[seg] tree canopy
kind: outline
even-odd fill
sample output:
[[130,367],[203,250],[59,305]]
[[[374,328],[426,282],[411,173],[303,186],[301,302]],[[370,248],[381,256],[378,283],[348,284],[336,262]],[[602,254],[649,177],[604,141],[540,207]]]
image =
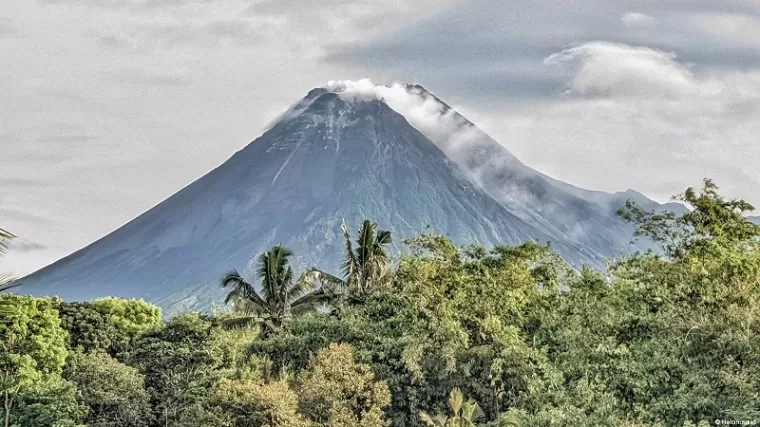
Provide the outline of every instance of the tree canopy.
[[289,264],[290,252],[279,245],[259,257],[258,282],[248,281],[236,273],[225,276],[230,302],[240,299],[250,308],[241,315],[265,319],[275,327],[260,328],[261,323],[240,322],[228,328],[242,313],[186,313],[161,321],[158,308],[145,302],[108,299],[82,303],[2,294],[0,300],[14,311],[2,314],[0,358],[1,418],[7,426],[116,426],[301,427],[358,426],[437,427],[656,426],[703,427],[720,423],[760,423],[760,228],[745,217],[754,208],[746,201],[724,198],[708,179],[700,190],[689,189],[677,198],[691,208],[683,215],[645,211],[630,202],[619,213],[636,227],[636,234],[660,245],[660,250],[623,256],[609,261],[607,270],[573,269],[546,245],[530,242],[514,246],[459,246],[439,235],[422,235],[404,241],[411,250],[392,265],[385,246],[391,240],[370,221],[364,222],[355,243],[344,226],[346,264],[341,279],[317,269],[298,275]]

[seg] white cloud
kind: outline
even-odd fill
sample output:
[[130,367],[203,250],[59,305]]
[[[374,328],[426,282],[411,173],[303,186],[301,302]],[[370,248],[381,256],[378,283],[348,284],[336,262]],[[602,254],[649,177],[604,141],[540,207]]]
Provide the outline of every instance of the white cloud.
[[560,66],[566,77],[567,92],[564,98],[548,100],[538,105],[491,114],[500,118],[489,130],[521,159],[547,173],[583,187],[613,191],[622,189],[621,183],[630,188],[641,189],[662,200],[690,185],[698,185],[703,177],[709,176],[722,183],[728,194],[757,202],[760,198],[760,173],[755,166],[760,162],[760,151],[755,142],[760,131],[760,72],[695,72],[680,62],[674,54],[647,48],[597,42],[568,49],[547,58],[546,64]]
[[689,69],[678,62],[674,53],[669,53],[643,47],[633,47],[625,45],[602,42],[595,42],[572,48],[549,56],[544,62],[549,66],[559,66],[562,71],[572,70],[569,90],[575,95],[594,96],[665,97],[676,98],[683,96],[697,95],[700,91],[714,91],[719,89],[706,82],[699,81]]
[[[410,124],[433,142],[451,159],[463,166],[475,181],[486,187],[492,178],[494,170],[509,170],[514,173],[519,173],[525,169],[516,163],[514,158],[507,154],[495,156],[485,153],[492,153],[488,148],[494,142],[478,127],[473,125],[460,115],[463,111],[448,108],[429,93],[419,88],[400,83],[394,83],[390,85],[375,85],[369,78],[356,81],[332,81],[325,87],[329,90],[337,93],[343,98],[362,101],[379,100],[384,102],[392,109],[403,116]],[[526,193],[524,186],[516,184],[507,188],[501,188],[498,197],[502,202],[506,197],[513,205],[522,205],[528,207],[536,207],[535,195]],[[546,211],[554,207],[545,205],[541,207]]]
[[638,12],[628,12],[621,16],[620,21],[627,27],[649,27],[655,24],[657,21],[656,19],[644,13]]
[[454,114],[455,110],[447,110],[444,105],[423,91],[397,82],[390,85],[376,85],[369,79],[363,79],[356,81],[329,81],[326,88],[337,93],[342,97],[353,100],[382,100],[391,108],[403,116],[414,127],[451,155],[456,155],[459,150],[464,149],[473,138],[477,137],[472,128]]

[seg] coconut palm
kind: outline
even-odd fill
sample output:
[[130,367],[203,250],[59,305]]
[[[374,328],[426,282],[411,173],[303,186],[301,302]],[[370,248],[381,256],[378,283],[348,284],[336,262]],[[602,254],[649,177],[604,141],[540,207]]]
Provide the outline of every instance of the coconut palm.
[[227,327],[243,326],[257,323],[263,325],[267,333],[279,331],[284,323],[290,318],[314,311],[321,305],[329,301],[330,293],[322,289],[315,290],[312,281],[303,276],[294,281],[294,273],[288,259],[294,254],[289,250],[280,244],[259,256],[257,275],[261,282],[261,290],[257,292],[252,284],[234,269],[222,276],[221,285],[225,288],[231,288],[225,300],[225,304],[232,304],[234,311],[245,315],[224,322]]
[[389,275],[390,267],[390,258],[386,247],[392,242],[390,231],[378,230],[378,225],[368,220],[364,220],[359,230],[355,248],[350,235],[345,219],[341,227],[345,240],[345,257],[342,267],[343,278],[335,276],[318,269],[313,268],[306,273],[312,281],[317,280],[333,286],[343,293],[349,293],[356,296],[362,296],[386,281]]
[[420,413],[421,420],[431,427],[476,427],[475,422],[484,416],[484,413],[477,403],[471,399],[464,401],[464,396],[460,388],[455,388],[450,392],[449,403],[451,411],[451,418],[439,413],[434,415],[424,412]]
[[[0,229],[0,258],[6,253],[8,247],[7,242],[17,236],[1,228]],[[15,286],[12,282],[15,280],[10,274],[0,273],[0,293]],[[7,300],[0,298],[0,319],[11,314],[11,308],[9,305]]]
[[[16,237],[15,235],[1,228],[0,229],[0,257],[4,255],[7,251],[8,247],[7,242]],[[0,291],[5,290],[13,280],[10,274],[0,273]]]

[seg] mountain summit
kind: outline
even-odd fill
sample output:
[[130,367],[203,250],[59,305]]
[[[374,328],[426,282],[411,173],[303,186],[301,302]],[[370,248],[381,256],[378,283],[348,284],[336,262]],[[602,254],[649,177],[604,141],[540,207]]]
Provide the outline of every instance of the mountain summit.
[[337,270],[342,257],[341,222],[344,218],[353,229],[366,217],[392,232],[396,242],[426,230],[449,235],[456,243],[515,244],[528,240],[548,241],[573,264],[601,266],[602,260],[626,249],[633,231],[610,212],[614,195],[584,191],[544,176],[522,164],[505,149],[419,85],[378,86],[354,83],[335,83],[314,90],[279,118],[266,132],[214,170],[119,229],[79,251],[23,279],[21,291],[39,295],[56,294],[70,301],[104,296],[143,297],[162,306],[169,313],[183,308],[204,309],[221,300],[220,276],[232,267],[252,274],[256,255],[281,242],[295,252],[294,267]]

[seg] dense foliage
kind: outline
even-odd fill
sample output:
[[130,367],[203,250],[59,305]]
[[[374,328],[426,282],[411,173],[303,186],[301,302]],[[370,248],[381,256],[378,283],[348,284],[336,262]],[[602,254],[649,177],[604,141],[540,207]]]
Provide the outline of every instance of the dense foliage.
[[79,303],[2,294],[3,305],[12,307],[0,324],[0,389],[4,403],[0,409],[4,426],[32,427],[53,426],[363,427],[480,426],[716,426],[718,420],[760,422],[760,227],[744,219],[751,206],[742,200],[725,200],[708,179],[701,191],[687,190],[680,199],[694,209],[681,216],[643,211],[629,203],[619,214],[637,225],[637,235],[662,244],[661,252],[631,254],[609,262],[606,272],[570,268],[547,246],[531,242],[514,247],[458,247],[443,237],[425,234],[406,242],[412,250],[392,266],[385,248],[391,237],[365,221],[354,246],[346,227],[346,261],[341,278],[315,268],[296,278],[288,263],[289,251],[279,246],[260,257],[259,287],[232,272],[223,278],[233,301],[249,309],[214,315],[188,313],[161,322],[159,309],[143,302],[111,299]]

